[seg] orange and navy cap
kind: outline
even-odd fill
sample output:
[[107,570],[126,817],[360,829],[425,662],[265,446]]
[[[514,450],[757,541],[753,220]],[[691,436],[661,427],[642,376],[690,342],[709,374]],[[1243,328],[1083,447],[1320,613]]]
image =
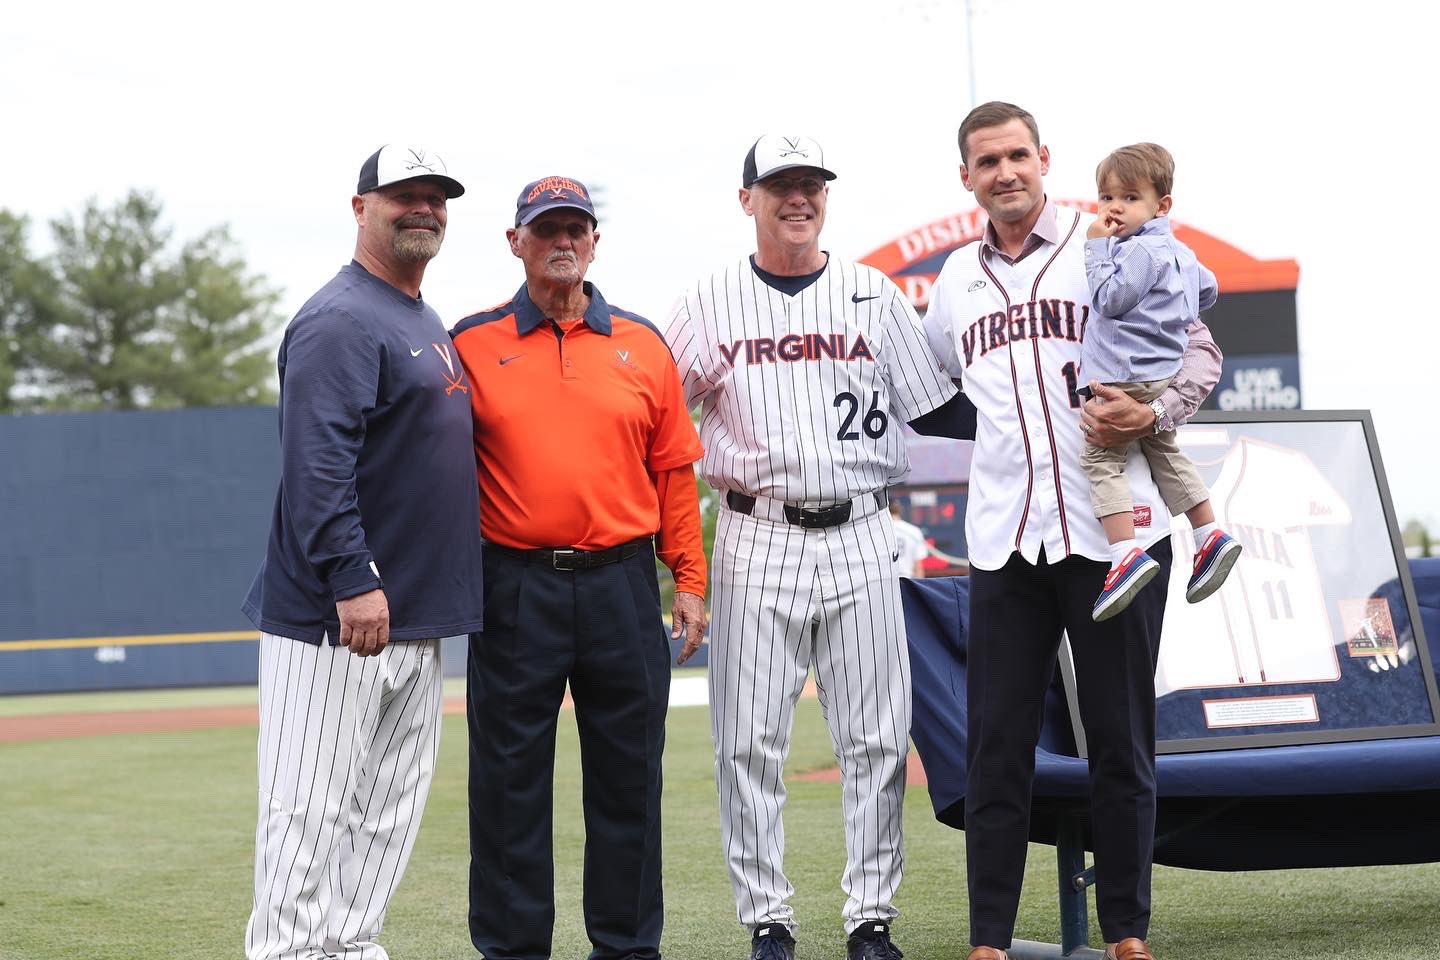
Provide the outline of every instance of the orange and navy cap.
[[587,189],[583,183],[571,178],[556,176],[549,176],[526,185],[519,194],[515,222],[516,227],[528,224],[541,214],[550,210],[566,208],[579,210],[585,213],[598,225],[598,220]]
[[812,138],[801,136],[766,135],[759,138],[752,146],[746,156],[742,174],[742,187],[748,189],[757,181],[787,170],[803,167],[813,168],[820,172],[827,181],[836,179],[836,174],[824,167],[823,153],[818,143]]

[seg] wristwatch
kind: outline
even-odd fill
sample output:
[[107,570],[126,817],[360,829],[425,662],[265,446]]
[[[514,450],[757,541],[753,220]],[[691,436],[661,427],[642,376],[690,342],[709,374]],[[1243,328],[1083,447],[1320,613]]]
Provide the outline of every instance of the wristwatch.
[[1162,432],[1173,431],[1176,427],[1161,399],[1157,398],[1148,403],[1155,415],[1154,433],[1158,434]]

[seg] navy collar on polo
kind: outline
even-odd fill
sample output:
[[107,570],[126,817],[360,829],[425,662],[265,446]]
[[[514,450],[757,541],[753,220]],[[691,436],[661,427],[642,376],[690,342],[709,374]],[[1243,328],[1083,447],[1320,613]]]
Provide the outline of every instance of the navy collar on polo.
[[[529,333],[549,319],[529,296],[527,286],[523,285],[512,299],[513,310],[516,320],[517,333],[523,336]],[[610,311],[607,304],[598,290],[592,283],[585,281],[582,286],[585,293],[590,299],[590,303],[583,317],[584,322],[594,331],[608,337],[612,332]]]

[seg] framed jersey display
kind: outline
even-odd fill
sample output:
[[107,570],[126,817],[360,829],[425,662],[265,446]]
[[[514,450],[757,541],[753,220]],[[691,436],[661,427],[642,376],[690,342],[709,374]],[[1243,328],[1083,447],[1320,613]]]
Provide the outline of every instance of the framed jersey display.
[[[1185,590],[1196,546],[1184,514],[1173,519],[1171,541],[1174,556],[1156,679],[1158,753],[1433,735],[1440,735],[1440,701],[1369,411],[1201,412],[1179,432],[1180,443],[1207,482],[1218,524],[1245,548],[1222,589],[1198,604],[1186,603]],[[1068,657],[1061,656],[1073,719],[1080,730]]]

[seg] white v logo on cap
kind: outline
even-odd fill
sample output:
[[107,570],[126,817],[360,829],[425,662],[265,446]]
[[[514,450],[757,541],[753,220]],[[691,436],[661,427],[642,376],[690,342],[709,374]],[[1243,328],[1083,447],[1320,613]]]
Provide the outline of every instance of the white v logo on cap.
[[356,193],[361,195],[392,184],[414,179],[423,179],[437,183],[445,189],[447,198],[455,198],[464,194],[465,189],[461,183],[448,175],[446,166],[441,156],[418,146],[389,144],[382,147],[369,157],[361,167]]
[[756,182],[783,171],[800,167],[812,168],[820,172],[826,180],[835,180],[837,175],[825,167],[822,148],[813,138],[802,136],[765,135],[758,139],[747,154],[742,173],[742,186],[748,189]]

